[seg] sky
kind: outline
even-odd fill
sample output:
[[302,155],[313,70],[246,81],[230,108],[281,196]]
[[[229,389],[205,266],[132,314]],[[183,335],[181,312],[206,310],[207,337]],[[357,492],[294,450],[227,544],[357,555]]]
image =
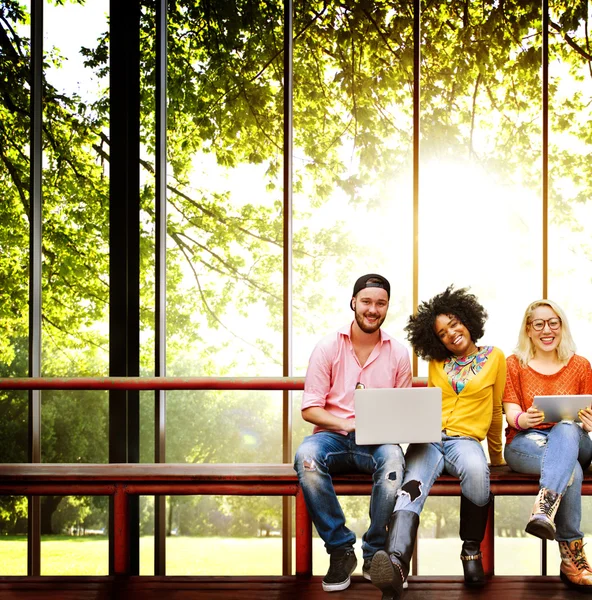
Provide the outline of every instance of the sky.
[[64,6],[55,6],[46,2],[44,6],[44,52],[53,47],[57,48],[65,60],[59,69],[51,68],[48,73],[48,77],[55,87],[67,92],[76,92],[83,98],[96,97],[97,81],[90,69],[85,68],[83,62],[84,58],[80,53],[81,46],[93,47],[101,34],[108,30],[108,20],[109,0],[86,0],[84,5],[74,4],[68,4]]

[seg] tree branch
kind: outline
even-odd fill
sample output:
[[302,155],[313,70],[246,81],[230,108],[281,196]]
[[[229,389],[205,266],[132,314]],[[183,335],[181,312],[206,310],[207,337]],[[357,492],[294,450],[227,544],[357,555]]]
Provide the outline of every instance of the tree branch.
[[[59,331],[63,332],[68,337],[73,338],[71,332],[68,328],[64,328],[59,325],[53,321],[44,314],[42,319]],[[74,339],[80,339],[85,343],[100,349],[102,350],[106,350],[104,347],[83,335],[82,335]]]
[[244,98],[247,104],[249,111],[253,117],[258,128],[261,133],[269,142],[273,146],[279,151],[282,151],[283,149],[265,130],[259,120],[259,116],[254,110],[252,106],[249,101],[248,95],[245,86],[242,84],[240,84],[241,94]]
[[208,253],[219,262],[228,270],[227,274],[231,274],[239,280],[243,281],[258,290],[270,296],[280,302],[282,302],[282,298],[266,289],[255,281],[246,276],[216,253],[188,235],[183,232],[173,232],[170,236],[179,241],[182,236],[204,251]]
[[234,337],[249,346],[258,350],[268,358],[277,364],[281,363],[273,356],[260,347],[246,340],[235,333],[225,325],[212,309],[209,305],[200,283],[199,277],[194,267],[190,258],[186,253],[186,249],[182,243],[178,246],[184,255],[193,273],[200,295],[202,302],[208,313],[221,327],[227,331]]
[[[279,248],[283,248],[283,243],[267,236],[261,235],[241,226],[237,218],[226,218],[221,215],[216,213],[174,186],[167,184],[167,189],[177,196],[185,200],[202,212],[222,225],[226,227],[233,227],[247,235],[261,241],[269,243]],[[101,147],[96,144],[92,146],[107,163],[110,159],[109,154],[104,151]],[[302,250],[294,249],[295,256],[316,258],[316,256]],[[152,174],[154,174],[154,167],[147,161],[140,159],[141,165]],[[170,200],[169,200],[184,217],[191,221],[193,220],[185,214],[185,212]],[[101,136],[108,145],[110,140],[101,132]]]
[[549,23],[551,27],[560,33],[569,46],[589,62],[592,61],[592,54],[586,51],[572,38],[565,32],[563,30],[560,25],[554,22],[549,19]]
[[369,20],[374,26],[379,35],[382,39],[390,53],[398,59],[400,59],[398,52],[392,48],[390,44],[388,39],[385,34],[382,30],[377,22],[368,10],[364,8],[363,12]]
[[[293,39],[294,42],[298,40],[326,11],[330,3],[328,0],[325,0],[323,8],[319,13],[314,13],[315,16],[299,31],[295,35]],[[283,47],[274,53],[258,72],[247,81],[251,83],[260,78],[270,65],[283,54]],[[213,101],[210,109],[204,116],[204,118],[209,116],[214,109],[239,86],[235,84]]]
[[2,145],[0,147],[0,157],[5,165],[12,178],[15,183],[22,204],[24,208],[27,215],[29,215],[28,192],[27,194],[26,188],[17,170],[12,163],[4,153]]
[[479,72],[476,79],[472,102],[471,121],[470,133],[469,142],[469,157],[474,155],[473,141],[473,137],[475,125],[475,118],[477,106],[477,99],[479,86],[481,78],[481,72]]

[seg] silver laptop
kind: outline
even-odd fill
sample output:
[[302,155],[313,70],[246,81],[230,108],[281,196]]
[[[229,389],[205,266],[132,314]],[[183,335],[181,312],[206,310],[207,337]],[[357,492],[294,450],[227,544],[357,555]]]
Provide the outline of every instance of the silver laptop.
[[417,387],[407,388],[356,389],[354,395],[356,419],[356,443],[361,445],[372,444],[400,443],[435,442],[441,441],[442,421],[442,410],[441,389],[437,387]]
[[578,413],[580,409],[590,407],[592,402],[592,395],[550,395],[546,396],[535,396],[532,404],[545,414],[545,422],[551,423],[563,420],[569,420],[579,422]]

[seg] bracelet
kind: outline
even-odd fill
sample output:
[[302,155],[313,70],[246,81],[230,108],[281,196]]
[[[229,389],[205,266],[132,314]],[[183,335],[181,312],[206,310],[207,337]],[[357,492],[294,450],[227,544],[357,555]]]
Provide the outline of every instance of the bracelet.
[[515,419],[514,425],[517,430],[522,431],[526,429],[524,428],[522,428],[519,424],[519,419],[522,414],[525,414],[525,411],[520,411],[522,412],[519,412]]

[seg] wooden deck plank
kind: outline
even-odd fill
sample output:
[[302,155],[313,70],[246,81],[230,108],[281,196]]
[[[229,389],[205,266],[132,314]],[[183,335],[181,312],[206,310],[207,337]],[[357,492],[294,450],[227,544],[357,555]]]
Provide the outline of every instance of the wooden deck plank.
[[[352,585],[345,591],[328,594],[321,589],[321,577],[302,579],[288,577],[131,577],[125,581],[113,578],[43,577],[28,578],[0,577],[0,597],[4,600],[54,600],[58,598],[66,600],[111,600],[115,599],[138,600],[196,600],[259,600],[263,597],[267,600],[380,600],[381,592],[359,576],[352,578]],[[411,577],[409,588],[404,594],[402,600],[440,600],[444,597],[448,600],[497,600],[502,597],[506,600],[573,600],[574,592],[570,590],[556,577],[494,577],[486,587],[477,590],[466,588],[459,577]]]

